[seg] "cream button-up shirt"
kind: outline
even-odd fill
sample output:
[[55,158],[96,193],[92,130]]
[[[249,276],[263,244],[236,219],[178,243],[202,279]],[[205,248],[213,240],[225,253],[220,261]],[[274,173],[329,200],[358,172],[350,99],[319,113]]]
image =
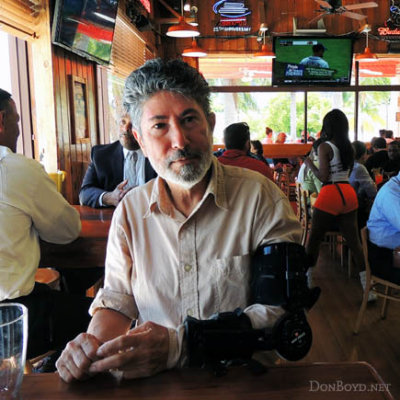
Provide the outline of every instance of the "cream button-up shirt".
[[151,321],[169,328],[170,340],[168,367],[176,365],[182,353],[183,322],[188,315],[201,319],[208,319],[212,314],[242,308],[250,318],[254,328],[270,327],[284,311],[279,307],[249,304],[250,292],[251,257],[257,248],[264,244],[288,241],[300,242],[301,229],[288,200],[275,184],[260,174],[243,168],[222,165],[214,157],[210,181],[202,199],[187,218],[175,209],[167,192],[165,181],[159,177],[129,192],[115,210],[109,234],[106,262],[105,286],[97,295],[91,307],[92,314],[98,308],[110,308],[118,311],[140,323]]
[[32,291],[35,283],[35,275],[40,258],[39,238],[52,243],[65,244],[77,238],[81,229],[81,224],[79,214],[58,192],[55,184],[44,170],[43,166],[36,161],[14,153],[8,148],[0,145],[0,301],[6,299],[13,299],[27,295]]

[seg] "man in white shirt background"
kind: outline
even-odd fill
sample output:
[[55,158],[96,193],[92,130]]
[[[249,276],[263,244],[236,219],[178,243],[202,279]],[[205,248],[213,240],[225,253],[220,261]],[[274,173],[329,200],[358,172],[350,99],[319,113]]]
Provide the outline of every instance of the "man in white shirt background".
[[39,265],[40,255],[39,239],[53,243],[63,244],[71,242],[78,237],[81,227],[79,214],[63,197],[57,190],[56,185],[38,162],[16,153],[16,145],[19,132],[19,117],[16,106],[9,93],[0,88],[0,278],[0,303],[15,302],[24,304],[28,309],[28,342],[27,357],[31,358],[51,350],[61,350],[67,342],[88,325],[89,319],[88,309],[91,299],[50,289],[47,285],[35,282],[35,274]]

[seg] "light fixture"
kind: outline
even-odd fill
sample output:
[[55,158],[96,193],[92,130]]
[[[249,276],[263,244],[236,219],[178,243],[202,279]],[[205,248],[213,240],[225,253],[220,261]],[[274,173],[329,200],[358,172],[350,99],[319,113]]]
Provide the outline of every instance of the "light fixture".
[[367,23],[363,28],[362,32],[366,32],[366,46],[364,52],[356,55],[355,60],[359,61],[368,62],[377,61],[378,59],[377,55],[376,54],[371,52],[370,48],[368,46],[368,34],[371,29],[369,25]]
[[199,26],[197,16],[198,8],[196,6],[192,6],[190,9],[190,14],[191,22],[188,23],[193,26]]
[[191,47],[189,48],[184,49],[182,53],[182,56],[189,57],[203,57],[207,56],[207,54],[205,50],[200,47],[197,43],[195,39],[194,38],[191,44]]
[[191,8],[191,5],[189,0],[186,0],[183,8],[185,10],[183,11],[190,12]]
[[201,34],[200,33],[195,26],[189,24],[184,20],[183,13],[184,8],[183,4],[183,0],[181,0],[181,11],[182,15],[179,18],[178,24],[176,25],[171,26],[168,30],[166,34],[167,36],[172,37],[182,38],[199,36]]
[[262,36],[262,43],[261,51],[254,53],[254,57],[260,58],[269,59],[275,58],[275,53],[268,49],[268,48],[265,42],[266,42],[266,33],[268,29],[265,24],[261,24],[259,33],[260,32]]

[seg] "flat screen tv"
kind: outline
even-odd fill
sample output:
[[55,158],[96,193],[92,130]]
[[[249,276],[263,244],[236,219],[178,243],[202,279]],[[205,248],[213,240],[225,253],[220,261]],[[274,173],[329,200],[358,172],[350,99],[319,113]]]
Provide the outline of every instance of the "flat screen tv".
[[112,44],[118,4],[118,0],[56,0],[52,28],[52,37],[53,43],[68,49],[84,57],[102,64],[108,64],[110,61]]
[[272,75],[272,85],[278,86],[285,85],[307,85],[311,86],[316,85],[326,86],[333,85],[350,85],[353,53],[353,39],[349,37],[293,37],[274,37],[274,49],[276,56],[273,62]]

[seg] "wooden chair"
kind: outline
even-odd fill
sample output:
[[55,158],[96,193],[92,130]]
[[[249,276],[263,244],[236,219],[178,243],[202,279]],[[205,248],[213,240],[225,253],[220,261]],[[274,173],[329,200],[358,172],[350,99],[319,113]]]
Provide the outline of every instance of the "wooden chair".
[[400,294],[391,294],[391,290],[400,291],[400,285],[391,282],[373,275],[370,268],[368,257],[368,230],[365,226],[361,231],[361,235],[364,259],[366,270],[366,287],[364,292],[363,299],[358,315],[354,330],[354,334],[358,334],[364,313],[367,305],[368,295],[370,291],[383,298],[383,303],[381,311],[381,318],[385,319],[389,300],[400,301]]
[[299,218],[302,229],[303,230],[301,242],[302,245],[305,246],[307,239],[311,226],[311,221],[309,212],[308,207],[309,192],[306,190],[300,187],[300,218]]

